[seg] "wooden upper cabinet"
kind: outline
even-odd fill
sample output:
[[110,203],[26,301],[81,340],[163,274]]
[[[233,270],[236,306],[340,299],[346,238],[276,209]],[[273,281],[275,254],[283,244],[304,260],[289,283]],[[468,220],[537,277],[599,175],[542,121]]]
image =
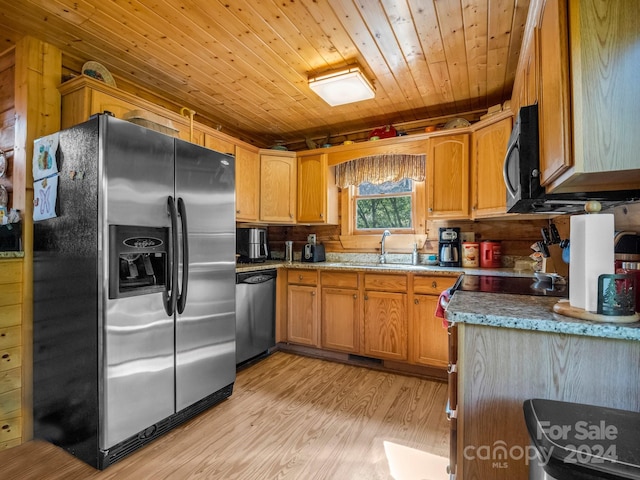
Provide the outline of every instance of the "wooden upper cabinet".
[[295,152],[273,151],[263,151],[260,156],[260,220],[266,222],[295,224],[296,198],[296,169],[297,165]]
[[539,111],[540,175],[542,185],[547,184],[571,167],[570,106],[567,19],[567,3],[563,0],[545,0],[542,6],[540,18],[538,40],[538,56],[540,86]]
[[469,218],[469,133],[440,136],[429,138],[427,146],[427,219],[433,219],[445,218],[450,219]]
[[297,160],[297,214],[296,218],[298,223],[323,224],[338,224],[338,193],[335,181],[335,175],[330,174],[335,170],[328,167],[328,154],[313,154],[315,155],[300,156]]
[[258,151],[240,146],[235,146],[236,170],[236,221],[250,222],[259,220],[259,199],[260,177],[260,159]]
[[495,123],[479,129],[472,134],[472,218],[476,218],[506,214],[506,188],[504,183],[502,171],[508,141],[512,127],[511,117],[507,117]]
[[217,136],[211,133],[204,133],[204,146],[210,149],[223,153],[234,155],[236,145],[231,139]]
[[630,54],[631,45],[637,45],[640,34],[636,3],[626,0],[611,0],[603,3],[579,1],[546,0],[541,7],[538,36],[539,106],[541,176],[548,192],[562,192],[637,189],[640,184],[640,163],[637,158],[640,147],[640,137],[637,133],[637,113],[640,109],[640,98],[638,94],[638,58]]

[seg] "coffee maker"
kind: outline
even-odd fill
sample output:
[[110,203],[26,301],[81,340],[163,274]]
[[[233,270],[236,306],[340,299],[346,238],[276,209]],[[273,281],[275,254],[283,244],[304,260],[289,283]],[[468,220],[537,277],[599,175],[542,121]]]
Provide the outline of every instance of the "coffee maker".
[[447,267],[457,267],[461,266],[461,260],[460,251],[461,247],[460,238],[460,228],[454,227],[441,227],[439,230],[439,265]]

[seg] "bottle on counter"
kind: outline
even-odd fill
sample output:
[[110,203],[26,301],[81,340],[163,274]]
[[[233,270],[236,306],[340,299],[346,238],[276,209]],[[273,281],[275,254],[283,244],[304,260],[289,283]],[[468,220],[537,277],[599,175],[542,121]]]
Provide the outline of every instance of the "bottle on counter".
[[413,245],[412,260],[412,265],[418,265],[418,258],[419,258],[418,254],[417,243],[414,243]]

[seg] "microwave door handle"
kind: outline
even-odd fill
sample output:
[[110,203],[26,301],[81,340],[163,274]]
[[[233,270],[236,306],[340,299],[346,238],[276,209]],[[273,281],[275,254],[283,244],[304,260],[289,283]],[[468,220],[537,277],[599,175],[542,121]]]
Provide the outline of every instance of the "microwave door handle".
[[188,286],[189,266],[189,244],[186,209],[183,199],[180,196],[177,203],[179,216],[181,220],[182,236],[182,269],[181,290],[177,298],[177,313],[182,314],[186,306]]
[[163,294],[163,302],[165,311],[170,318],[174,315],[176,304],[176,292],[178,276],[177,251],[178,240],[177,219],[177,215],[174,198],[170,195],[167,200],[167,207],[171,225],[170,232],[171,236],[170,247],[167,253],[168,272],[168,276],[166,288]]
[[508,192],[512,198],[515,198],[517,193],[510,180],[508,174],[509,162],[512,161],[511,153],[517,148],[517,141],[510,144],[506,153],[505,158],[503,165],[503,176],[504,182]]

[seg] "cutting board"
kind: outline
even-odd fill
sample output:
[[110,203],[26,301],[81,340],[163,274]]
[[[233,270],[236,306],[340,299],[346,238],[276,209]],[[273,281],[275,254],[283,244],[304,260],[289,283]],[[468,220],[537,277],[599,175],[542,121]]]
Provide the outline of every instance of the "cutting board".
[[632,323],[640,321],[640,316],[637,312],[633,315],[623,316],[611,316],[594,313],[572,306],[568,300],[560,300],[553,306],[553,311],[559,314],[575,318],[597,322],[606,323]]

